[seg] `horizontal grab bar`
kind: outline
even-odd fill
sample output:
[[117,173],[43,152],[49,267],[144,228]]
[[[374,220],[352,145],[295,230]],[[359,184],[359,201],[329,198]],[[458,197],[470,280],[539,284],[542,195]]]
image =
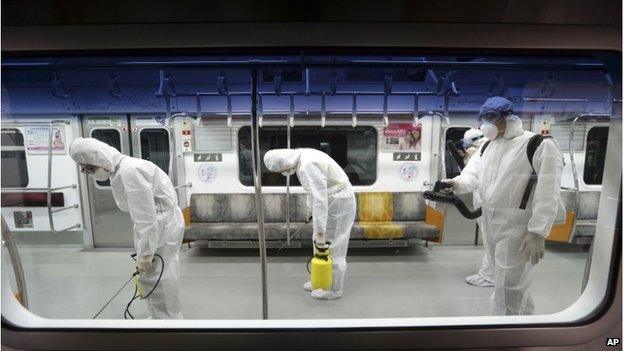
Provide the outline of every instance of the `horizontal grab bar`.
[[78,204],[74,204],[74,205],[61,208],[57,209],[51,211],[51,213],[55,213],[71,209],[74,209],[79,207]]
[[174,189],[181,189],[179,188],[190,187],[188,188],[192,187],[192,183],[190,182],[186,183],[188,184],[179,185],[174,187]]
[[[48,191],[48,188],[1,188],[0,191],[5,192],[24,192],[35,191],[39,192],[44,191]],[[52,191],[56,191],[64,189],[73,188],[74,188],[78,187],[74,184],[66,186],[65,186],[49,189]]]

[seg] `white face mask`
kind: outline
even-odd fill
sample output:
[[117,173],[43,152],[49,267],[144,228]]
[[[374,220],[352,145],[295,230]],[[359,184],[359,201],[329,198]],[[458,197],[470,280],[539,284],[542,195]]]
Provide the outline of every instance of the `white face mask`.
[[92,174],[90,174],[95,180],[100,181],[105,181],[110,178],[110,172],[109,172],[103,168],[99,167],[98,167],[96,171]]
[[281,173],[282,175],[287,176],[293,175],[295,173],[295,169],[293,168],[285,170],[282,172]]
[[497,127],[493,123],[487,122],[483,122],[479,128],[484,135],[488,140],[494,140],[498,137],[499,133],[499,131]]

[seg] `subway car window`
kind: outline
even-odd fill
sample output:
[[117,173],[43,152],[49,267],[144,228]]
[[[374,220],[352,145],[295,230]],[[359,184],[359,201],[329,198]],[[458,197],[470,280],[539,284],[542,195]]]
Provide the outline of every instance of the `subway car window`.
[[597,185],[602,184],[603,175],[608,136],[608,127],[592,127],[589,131],[587,135],[584,170],[583,177],[584,182],[589,185]]
[[2,188],[22,187],[26,187],[29,183],[28,169],[25,149],[24,144],[24,138],[22,134],[18,129],[8,128],[3,128],[1,132],[2,160],[1,168],[2,167]]
[[[165,55],[131,53],[126,55],[3,57],[1,78],[3,99],[2,160],[2,218],[18,250],[23,270],[2,261],[2,275],[13,283],[3,284],[2,318],[24,328],[71,330],[82,328],[139,329],[157,334],[162,330],[262,330],[276,326],[304,330],[383,328],[541,328],[545,326],[575,326],[594,315],[610,294],[618,212],[621,171],[621,87],[602,56],[514,52],[483,54],[439,52],[415,56],[390,50],[382,54],[324,50],[319,53],[296,52],[280,56],[257,54],[251,48],[238,52]],[[260,171],[255,180],[252,160],[257,152]]]
[[145,128],[141,130],[140,134],[141,150],[141,157],[146,160],[153,162],[167,174],[169,171],[170,154],[169,143],[169,133],[164,129]]
[[[377,131],[372,127],[343,128],[324,127],[299,127],[291,129],[291,148],[312,148],[317,149],[331,156],[345,172],[351,184],[364,186],[374,184],[377,174]],[[243,127],[239,132],[239,175],[241,183],[248,186],[253,186],[253,181],[251,169],[251,153],[250,148],[251,142],[250,127]],[[261,158],[269,149],[286,148],[287,144],[285,127],[266,127],[261,130],[260,139]],[[286,185],[285,178],[277,175],[267,170],[263,164],[262,181],[265,186],[282,186]],[[301,185],[296,175],[291,180],[291,185],[297,186]]]

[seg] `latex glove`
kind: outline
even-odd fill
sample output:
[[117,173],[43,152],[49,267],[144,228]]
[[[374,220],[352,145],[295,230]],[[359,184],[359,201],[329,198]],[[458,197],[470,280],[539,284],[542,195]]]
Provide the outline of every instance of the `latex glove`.
[[439,190],[444,193],[451,193],[457,190],[458,186],[457,182],[452,179],[444,179],[439,182],[445,183],[450,185],[450,187]]
[[142,273],[147,271],[151,268],[154,255],[149,255],[145,256],[141,256],[137,262],[137,269],[139,273]]
[[317,248],[325,249],[329,247],[329,246],[326,242],[326,238],[324,233],[319,233],[315,232],[313,235],[313,237],[314,243]]
[[544,257],[545,249],[545,238],[537,233],[527,232],[525,236],[521,242],[519,251],[525,255],[526,262],[530,262],[531,264],[535,265]]

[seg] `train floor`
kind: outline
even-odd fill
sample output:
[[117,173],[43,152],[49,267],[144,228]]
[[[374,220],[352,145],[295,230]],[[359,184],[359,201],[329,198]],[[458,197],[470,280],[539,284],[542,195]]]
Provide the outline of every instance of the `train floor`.
[[[402,249],[398,252],[390,249],[354,249],[350,251],[344,296],[335,301],[315,301],[300,287],[306,279],[307,250],[270,252],[268,262],[268,303],[269,317],[273,319],[413,317],[442,316],[488,315],[491,288],[473,287],[464,282],[464,278],[477,271],[484,252],[482,246],[439,246]],[[32,245],[19,247],[26,278],[30,310],[40,316],[50,318],[91,318],[126,281],[133,267],[129,249],[106,249],[86,250],[76,246],[57,246]],[[185,319],[261,319],[261,284],[259,258],[256,250],[226,251],[192,248],[181,253],[181,278],[180,287]],[[536,313],[545,314],[560,311],[570,305],[579,297],[587,254],[586,250],[577,246],[548,246],[544,261],[540,264],[532,290],[536,305]],[[133,292],[132,284],[128,284],[98,318],[123,318],[123,311]],[[143,301],[136,301],[132,307],[135,318],[147,318],[147,311]],[[7,255],[3,254],[3,275],[8,273]]]

